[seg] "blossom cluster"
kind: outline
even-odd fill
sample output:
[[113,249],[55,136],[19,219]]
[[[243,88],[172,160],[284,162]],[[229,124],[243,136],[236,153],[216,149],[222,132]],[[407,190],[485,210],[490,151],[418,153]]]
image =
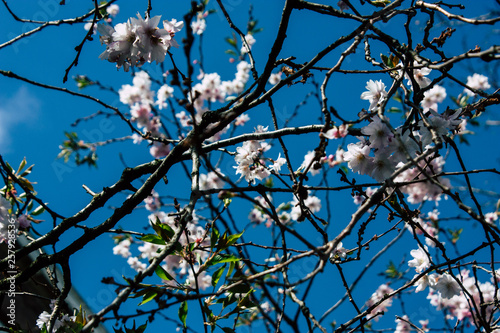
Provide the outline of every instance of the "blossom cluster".
[[[412,127],[401,126],[395,129],[391,127],[388,117],[376,114],[370,118],[370,123],[360,130],[364,136],[358,142],[349,144],[342,158],[347,162],[350,169],[354,172],[370,176],[376,180],[381,182],[389,178],[400,167],[410,160],[424,153],[433,145],[433,141],[447,135],[451,131],[458,131],[463,122],[459,117],[462,110],[446,111],[441,114],[436,112],[439,103],[443,102],[447,94],[443,87],[436,85],[424,92],[424,97],[421,104],[426,113],[425,117]],[[399,182],[406,182],[421,179],[423,181],[403,187],[403,191],[410,195],[410,202],[417,203],[426,200],[438,200],[442,190],[430,182],[422,179],[441,172],[445,160],[436,155],[419,162],[419,166],[407,170],[394,179]],[[367,99],[370,103],[369,111],[376,111],[387,98],[384,82],[370,80],[367,84],[368,91],[361,95],[361,99]],[[413,69],[414,81],[422,88],[428,87],[431,81],[426,76],[431,72],[425,68]],[[441,179],[446,185],[447,180]],[[408,80],[410,86],[412,81]]]
[[[154,101],[154,93],[151,89],[152,82],[148,73],[144,71],[138,71],[134,76],[132,85],[127,84],[123,85],[119,91],[120,101],[130,107],[131,121],[137,124],[138,128],[143,130],[144,134],[148,133],[154,137],[159,138],[165,138],[164,134],[160,131],[162,124],[159,116],[154,115],[152,109],[155,104],[161,109],[167,106],[165,100],[173,96],[173,88],[165,84],[161,86],[157,93],[157,102]],[[156,142],[151,145],[150,150],[151,155],[156,158],[160,158],[166,156],[170,151],[170,146],[160,142]],[[143,138],[136,133],[133,134],[134,143],[140,143]]]
[[[287,160],[279,155],[276,160],[271,160],[272,164],[266,167],[266,161],[263,157],[263,153],[269,150],[272,147],[267,143],[261,140],[249,140],[244,142],[242,146],[237,148],[237,152],[234,159],[238,166],[233,166],[236,170],[236,174],[241,174],[241,177],[244,177],[247,182],[255,184],[256,179],[262,180],[270,176],[272,171],[279,173],[283,165]],[[268,128],[260,125],[255,130],[256,133],[261,133],[266,132]]]
[[101,59],[116,63],[118,68],[124,67],[126,72],[132,66],[140,66],[147,62],[154,62],[158,63],[163,62],[166,54],[171,46],[178,47],[178,45],[174,38],[175,34],[181,30],[184,22],[173,19],[171,21],[163,20],[163,29],[157,28],[162,16],[146,17],[144,20],[138,13],[136,18],[130,18],[127,22],[118,24],[114,27],[103,23],[98,24],[97,30],[101,34],[100,41],[106,45],[106,50],[99,56]]
[[[183,127],[189,127],[193,126],[193,122],[200,123],[204,113],[209,110],[210,103],[223,102],[242,92],[250,76],[250,65],[247,61],[242,61],[237,64],[237,71],[233,80],[222,81],[220,75],[216,73],[203,73],[202,71],[198,77],[201,81],[194,85],[189,95],[190,100],[193,104],[196,111],[194,118],[185,111],[178,112],[176,116]],[[220,139],[221,135],[229,129],[229,125],[207,140],[211,141],[216,141]],[[248,115],[242,115],[235,121],[235,126],[243,125],[249,119]],[[218,123],[208,125],[207,131],[218,125]]]
[[[431,289],[427,297],[430,303],[438,310],[447,310],[447,319],[456,319],[460,321],[468,320],[470,324],[475,325],[473,310],[470,306],[471,302],[479,306],[485,304],[484,308],[484,312],[486,320],[490,320],[495,312],[494,301],[500,294],[493,283],[489,282],[483,282],[477,281],[475,277],[470,276],[470,271],[464,268],[456,278],[461,284],[467,293],[463,291],[454,278],[447,274],[442,275],[437,278],[437,282],[434,288],[437,292]],[[443,296],[444,293],[448,293],[448,297]]]
[[[424,291],[429,286],[429,293],[427,297],[430,301],[430,304],[434,306],[439,310],[446,309],[448,314],[446,318],[451,319],[456,318],[460,321],[467,319],[474,325],[473,314],[470,305],[471,301],[477,304],[492,304],[485,307],[486,318],[490,318],[493,314],[494,306],[492,305],[496,295],[498,297],[498,291],[492,283],[488,282],[482,283],[478,281],[473,277],[469,276],[469,270],[463,269],[459,275],[455,277],[447,273],[441,274],[432,273],[421,276],[416,283],[416,292]],[[431,267],[431,257],[426,246],[423,248],[419,248],[410,252],[413,259],[408,262],[408,266],[415,268],[416,273],[415,278],[426,270]],[[462,288],[467,292],[465,294]]]
[[[55,319],[53,327],[53,332],[55,332],[62,328],[66,327],[69,328],[68,324],[76,321],[76,316],[70,316],[66,314],[62,314],[62,315]],[[51,313],[47,312],[48,311],[43,311],[39,316],[36,323],[40,330],[46,329],[49,324],[51,316]],[[55,305],[55,300],[51,300],[50,307],[52,311]]]
[[[381,301],[387,295],[395,291],[387,284],[381,284],[377,289],[371,296],[365,304],[366,307],[370,307]],[[375,315],[378,313],[387,311],[390,306],[391,308],[393,300],[389,297],[381,302],[380,304],[376,305],[374,309],[370,311],[367,315],[367,319],[374,317],[375,322],[380,318]]]

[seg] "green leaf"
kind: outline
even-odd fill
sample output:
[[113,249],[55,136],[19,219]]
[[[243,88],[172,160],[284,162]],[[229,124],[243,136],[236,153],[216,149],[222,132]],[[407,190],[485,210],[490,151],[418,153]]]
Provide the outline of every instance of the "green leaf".
[[397,90],[396,92],[392,98],[396,101],[400,103],[402,102],[402,99],[400,94]]
[[188,311],[188,305],[186,301],[183,301],[180,306],[178,313],[179,318],[185,327],[186,327],[186,319]]
[[234,293],[230,292],[228,297],[222,299],[222,304],[223,308],[225,308],[233,303],[237,301],[237,299],[234,294]]
[[207,266],[211,266],[222,263],[231,262],[235,262],[240,261],[240,258],[237,257],[233,255],[223,254],[216,254],[207,264]]
[[246,294],[243,298],[239,300],[237,307],[240,308],[246,309],[256,307],[258,306],[250,300],[250,294],[254,291],[252,290],[246,293]]
[[232,199],[230,198],[225,198],[223,199],[224,205],[224,207],[227,208],[230,204],[232,201]]
[[226,243],[227,245],[227,231],[218,239],[217,246],[217,250],[221,251],[227,248]]
[[223,266],[217,269],[212,275],[212,282],[211,282],[213,287],[215,287],[217,284],[222,275],[224,270],[225,270],[226,266],[227,265],[223,265]]
[[395,113],[400,113],[403,111],[400,109],[395,107],[391,107],[388,111],[388,112]]
[[[135,326],[135,321],[134,319],[133,326],[131,329],[129,329],[124,326],[123,328],[125,329],[125,333],[143,333],[147,327],[147,322],[137,328]],[[113,327],[115,333],[124,333],[121,328],[120,330],[119,330]]]
[[19,174],[25,166],[27,162],[26,161],[26,157],[24,157],[20,164],[16,173],[17,174]]
[[40,205],[41,206],[39,206],[30,213],[30,215],[35,216],[37,216],[41,214],[45,211],[45,208],[44,207]]
[[236,263],[237,262],[231,262],[227,273],[226,274],[226,278],[227,280],[229,276],[230,277],[235,267]]
[[274,184],[273,182],[273,178],[271,177],[269,177],[265,182],[264,186],[268,187],[269,188],[273,188]]
[[142,241],[159,245],[165,245],[165,241],[157,235],[153,234],[148,234],[138,238]]
[[237,43],[235,39],[235,38],[226,37],[225,40],[228,43],[232,46],[236,48],[237,47]]
[[227,54],[229,54],[236,57],[239,55],[234,51],[229,49],[224,52]]
[[21,184],[29,190],[29,191],[34,192],[34,189],[30,181],[29,182],[26,178],[20,177],[19,176],[18,180]]
[[169,225],[161,223],[161,222],[157,216],[156,218],[156,222],[151,224],[156,233],[166,242],[168,241],[174,236],[175,232]]
[[387,268],[383,273],[386,277],[393,279],[395,279],[399,278],[403,276],[403,273],[399,271],[395,264],[391,261],[390,261]]
[[384,64],[389,67],[393,67],[390,65],[392,65],[390,59],[386,55],[382,54],[380,54],[380,56]]
[[232,328],[224,327],[221,329],[226,333],[235,333],[235,332]]
[[160,278],[164,280],[169,281],[173,280],[173,278],[163,267],[159,266],[157,266],[155,270],[155,272]]
[[389,57],[391,61],[392,67],[396,67],[399,63],[399,58],[393,54],[391,53],[390,57]]
[[147,326],[147,321],[146,323],[140,326],[136,329],[136,333],[142,333],[146,330]]
[[152,300],[157,296],[157,292],[153,290],[149,290],[146,294],[143,295],[143,299],[142,300],[138,305],[140,306],[147,303]]
[[237,285],[228,290],[228,291],[232,293],[243,294],[249,293],[251,289],[250,286],[244,283],[241,283]]
[[462,232],[463,232],[463,228],[458,228],[460,229],[448,229],[448,231],[450,234],[452,238],[451,240],[453,244],[457,244],[456,243],[459,239]]
[[234,244],[243,234],[245,230],[244,229],[241,233],[237,234],[230,235],[228,238],[227,245],[228,247]]
[[215,246],[215,245],[219,239],[220,234],[216,227],[214,226],[212,227],[211,236],[211,248],[212,250]]
[[395,194],[393,194],[388,200],[389,203],[391,207],[403,217],[407,215],[400,205]]
[[14,171],[12,167],[11,167],[9,163],[6,163],[7,169],[12,173],[14,173]]

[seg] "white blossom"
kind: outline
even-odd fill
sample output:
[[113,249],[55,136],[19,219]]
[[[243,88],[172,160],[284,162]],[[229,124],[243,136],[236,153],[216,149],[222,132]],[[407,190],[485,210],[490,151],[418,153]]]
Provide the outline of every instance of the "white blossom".
[[368,91],[361,93],[361,99],[368,100],[370,103],[369,111],[375,110],[379,104],[383,102],[387,95],[385,88],[386,87],[382,80],[377,81],[369,80],[367,83],[366,88]]
[[[476,73],[471,76],[468,76],[466,85],[473,89],[479,90],[483,90],[483,91],[488,89],[492,86],[488,83],[488,77],[485,76],[477,73]],[[464,92],[469,96],[475,96],[474,92],[466,88],[465,87]]]

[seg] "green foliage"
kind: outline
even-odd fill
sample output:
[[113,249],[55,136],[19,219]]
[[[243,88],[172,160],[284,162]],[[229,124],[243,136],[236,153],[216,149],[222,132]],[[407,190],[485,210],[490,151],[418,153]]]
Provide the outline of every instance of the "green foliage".
[[155,270],[155,272],[160,278],[164,280],[169,281],[173,280],[173,277],[164,269],[160,266],[157,266]]
[[158,235],[152,234],[148,234],[138,238],[142,241],[158,245],[165,245],[165,241],[160,237]]
[[452,243],[455,244],[456,244],[459,239],[461,234],[462,234],[463,230],[463,228],[460,228],[456,229],[448,229],[448,231],[450,234]]
[[161,222],[157,216],[156,219],[155,223],[152,223],[152,226],[155,231],[160,238],[165,242],[166,242],[170,241],[173,236],[174,236],[175,232],[169,225],[162,223]]
[[77,134],[74,132],[65,132],[65,136],[69,139],[64,141],[60,147],[61,151],[57,156],[57,158],[63,158],[66,163],[69,161],[70,157],[74,154],[75,158],[75,162],[77,166],[86,164],[90,167],[97,167],[97,161],[98,157],[95,151],[95,145],[87,143],[79,139]]
[[211,283],[213,287],[215,287],[220,279],[226,267],[226,265],[223,265],[215,271],[212,275],[212,279]]
[[183,324],[184,327],[186,327],[186,321],[188,310],[188,305],[186,301],[183,301],[180,306],[179,309],[178,314],[179,318]]
[[[96,84],[94,82],[90,80],[87,76],[83,75],[78,75],[73,78],[76,83],[78,88],[81,89],[82,89],[88,86]],[[106,12],[105,8],[103,11]]]
[[390,279],[398,279],[402,277],[403,275],[403,273],[399,271],[398,267],[391,261],[390,261],[387,267],[387,269],[381,274]]

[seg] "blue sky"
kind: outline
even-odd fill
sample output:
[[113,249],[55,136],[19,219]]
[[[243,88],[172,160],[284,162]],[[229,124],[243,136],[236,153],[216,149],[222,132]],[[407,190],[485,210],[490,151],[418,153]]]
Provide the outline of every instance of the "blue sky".
[[[0,81],[0,152],[9,163],[16,166],[25,156],[29,164],[36,164],[30,178],[37,182],[36,188],[41,198],[62,215],[69,216],[83,208],[90,200],[82,184],[97,192],[117,181],[123,168],[120,153],[128,167],[151,161],[146,145],[134,146],[129,142],[112,144],[98,149],[98,169],[79,166],[56,159],[65,131],[77,131],[83,140],[98,141],[130,135],[127,126],[112,118],[111,125],[104,117],[81,123],[76,127],[70,126],[76,119],[90,115],[101,109],[95,102],[44,89],[1,76]],[[71,26],[49,27],[32,37],[20,41],[0,51],[0,68],[42,83],[78,90],[73,80],[62,83],[64,71],[75,57],[74,47],[79,44],[85,33],[81,24]],[[87,249],[76,254],[71,261],[74,285],[86,298],[93,309],[98,310],[112,300],[113,289],[100,283],[102,276],[130,276],[133,272],[122,258],[112,255],[112,239],[105,235],[92,242]],[[297,64],[307,61],[318,51],[352,28],[350,24],[332,24],[331,20],[306,11],[293,14],[286,43],[281,54],[283,58],[295,55]],[[464,148],[464,156],[468,169],[498,167],[500,155],[495,146],[500,133],[497,126],[485,126],[486,120],[500,120],[497,106],[480,119],[481,127],[469,129],[477,133],[468,137],[471,146]],[[203,38],[205,73],[217,72],[227,80],[234,78],[235,67],[224,52],[229,46],[223,39],[231,34],[220,11],[207,17],[208,28]],[[121,70],[117,71],[114,65],[97,57],[104,50],[96,35],[94,41],[85,44],[78,66],[71,69],[70,76],[85,74],[103,84],[117,89],[123,84],[131,84],[131,75]],[[347,118],[353,118],[368,103],[359,98],[368,79],[382,79],[389,85],[388,77],[350,76],[336,74],[328,88],[329,100]],[[254,47],[257,69],[261,72],[276,33],[282,7],[281,1],[256,1],[253,13],[263,31],[255,36],[257,42]],[[92,2],[66,1],[66,6],[57,6],[58,1],[35,1],[29,9],[20,3],[12,3],[12,9],[20,16],[37,20],[51,20],[79,15],[92,8]],[[331,285],[332,279],[338,285],[338,272],[329,267],[318,279],[314,297],[307,299],[311,309],[321,315],[344,290]],[[281,124],[312,89],[311,85],[295,85],[276,95],[274,101]],[[329,230],[332,235],[341,230],[356,208],[347,192],[335,197],[331,206],[334,216]],[[489,27],[482,30],[483,35],[467,36],[458,32],[447,46],[451,52],[498,41],[498,34],[490,33]],[[382,279],[375,275],[383,269],[389,260],[402,261],[401,253],[409,253],[410,248],[399,248],[380,258],[380,266],[372,270],[373,279],[366,281],[356,292],[361,299],[367,298]],[[286,144],[293,148],[292,163],[299,166],[306,152],[318,144],[317,134],[299,138],[286,138]],[[1,6],[0,30],[4,41],[33,28],[32,24],[15,22]],[[173,2],[166,4],[153,1],[152,15],[162,15],[162,19],[181,19],[189,3]],[[235,24],[244,30],[248,19],[248,5],[245,0],[224,1]],[[115,24],[145,11],[147,2],[118,2],[121,11],[115,19]],[[320,117],[319,101],[313,96],[307,99],[294,125]],[[126,111],[116,95],[90,87],[81,91]],[[272,125],[265,106],[260,106],[249,113],[252,120],[245,131],[259,124]],[[167,191],[188,186],[180,168],[173,168],[169,185],[160,187]],[[97,225],[112,213],[110,208],[126,198],[122,195],[92,216],[87,225]],[[498,189],[498,176],[478,176],[473,178],[475,186],[491,190]],[[431,308],[422,294],[418,303],[405,305],[410,312],[425,314]],[[138,213],[123,220],[122,227],[145,226],[145,214]],[[352,69],[369,66],[362,60],[363,48],[358,48],[357,60],[347,61],[346,67]],[[271,237],[263,225],[246,231],[246,237]],[[466,63],[476,71],[487,75],[490,70],[498,78],[498,67],[475,67],[476,63]],[[453,74],[462,79],[473,73],[460,65],[453,69]],[[340,313],[330,316],[339,322],[354,311],[348,305]],[[247,203],[235,209],[243,222],[250,209]],[[320,62],[319,66],[333,66],[339,51]],[[173,49],[173,54],[180,67],[184,69],[182,49]],[[310,226],[302,225],[296,228],[313,238],[317,237]],[[361,268],[355,265],[351,270],[345,269],[348,279],[354,279]],[[46,221],[35,228],[42,233],[51,229],[51,221]],[[332,187],[340,184],[333,169],[330,173]],[[229,175],[234,164],[227,159],[223,171]],[[460,91],[455,84],[445,85],[451,95]],[[466,16],[474,16],[482,9],[478,6],[471,9]],[[457,170],[456,158],[450,156],[450,169]],[[61,248],[77,234],[61,238]],[[417,35],[421,34],[423,22],[412,27]],[[333,141],[326,152],[333,153],[339,143]],[[494,210],[491,198],[482,196],[482,202],[489,202],[490,211]],[[194,308],[189,316],[199,322],[199,315]],[[145,66],[151,73],[159,73],[157,66]],[[149,328],[161,327],[159,317]],[[351,238],[345,246],[355,247],[355,239]],[[372,256],[382,244],[377,244],[369,252]],[[449,97],[443,104],[443,109],[452,103]],[[399,113],[391,117],[397,125]],[[319,178],[311,178],[311,184],[319,183]],[[449,216],[455,216],[459,213],[450,209]],[[320,83],[324,76],[320,73],[316,80]],[[210,1],[209,8],[215,8],[215,1]],[[440,202],[441,207],[448,207],[448,202]],[[463,226],[473,233],[478,229]],[[198,56],[196,43],[193,60]],[[188,191],[181,191],[180,196],[187,196]],[[387,319],[389,328],[394,317]],[[378,232],[375,227],[366,234]],[[166,61],[166,69],[171,67],[170,61]],[[182,31],[177,38],[179,43],[183,35]],[[375,50],[373,55],[387,50]],[[428,209],[434,204],[429,203],[424,207]],[[359,177],[360,181],[370,179]]]

